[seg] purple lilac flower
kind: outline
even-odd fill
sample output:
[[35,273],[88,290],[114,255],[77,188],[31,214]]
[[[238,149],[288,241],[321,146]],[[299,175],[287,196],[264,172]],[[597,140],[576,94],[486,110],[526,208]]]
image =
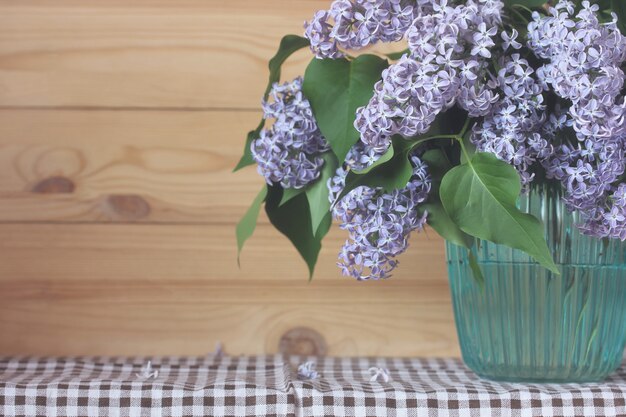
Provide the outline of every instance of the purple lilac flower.
[[604,237],[617,238],[623,241],[626,240],[626,184],[622,183],[617,186],[615,190],[606,201],[604,205],[585,211],[585,215],[588,220],[580,227],[584,233],[599,237]]
[[428,7],[432,0],[335,0],[329,10],[318,11],[310,22],[305,23],[305,36],[311,41],[311,48],[318,58],[337,58],[343,56],[340,49],[349,50],[356,50],[380,42],[393,42],[401,40],[414,18]]
[[544,17],[535,14],[529,26],[529,46],[537,56],[545,60],[545,64],[537,70],[537,75],[545,86],[551,88],[561,98],[571,103],[566,116],[574,135],[570,138],[563,134],[551,137],[558,150],[544,162],[548,176],[560,180],[566,189],[565,200],[571,210],[580,210],[585,221],[581,230],[598,237],[616,237],[624,239],[624,234],[621,217],[617,215],[622,206],[613,203],[623,195],[623,184],[615,184],[625,171],[626,141],[626,106],[621,90],[624,83],[624,74],[621,67],[626,57],[626,40],[617,28],[615,15],[612,22],[600,23],[596,15],[599,7],[583,0],[581,10],[576,13],[573,2],[561,1],[550,10],[550,16]]
[[[407,249],[409,235],[414,230],[423,228],[426,221],[426,214],[422,215],[418,214],[417,206],[426,200],[431,187],[431,181],[424,164],[417,156],[412,156],[411,161],[414,167],[413,176],[405,188],[388,193],[379,188],[374,189],[364,186],[354,189],[340,200],[333,208],[333,217],[341,222],[341,228],[348,231],[349,236],[340,253],[338,263],[344,275],[351,276],[359,280],[378,279],[388,278],[398,262],[395,258]],[[345,185],[345,179],[349,168],[338,168],[335,176],[328,181],[330,202],[334,202]],[[354,147],[347,159],[354,161],[359,159]],[[356,168],[360,169],[365,165],[357,163]]]
[[333,30],[333,19],[330,11],[320,10],[314,16],[310,22],[305,22],[305,37],[310,40],[311,50],[315,53],[318,58],[329,58],[334,59],[342,57],[343,53],[339,51],[338,42],[333,38],[331,34]]
[[546,118],[541,86],[533,77],[533,71],[528,62],[515,53],[508,57],[503,57],[500,61],[500,69],[498,73],[497,81],[502,97],[492,108],[489,114],[485,116],[483,120],[475,125],[472,130],[471,140],[480,151],[492,153],[502,160],[516,167],[520,175],[521,180],[524,185],[528,185],[532,180],[534,176],[530,169],[531,165],[537,161],[543,161],[554,152],[552,146],[541,134]]
[[[514,29],[507,33],[502,27],[502,2],[498,0],[468,0],[459,6],[447,0],[335,0],[329,10],[319,11],[305,29],[313,50],[319,58],[343,57],[342,49],[358,49],[377,42],[391,42],[406,38],[410,52],[383,72],[369,104],[357,110],[355,125],[362,138],[348,155],[345,164],[328,183],[331,201],[335,200],[344,186],[348,169],[361,169],[373,163],[388,149],[392,135],[411,137],[428,132],[437,115],[457,104],[478,120],[472,129],[470,138],[480,151],[489,152],[516,167],[525,186],[535,177],[532,167],[542,164],[548,177],[559,180],[565,188],[565,201],[570,209],[581,211],[584,221],[580,230],[593,236],[626,239],[626,183],[619,183],[626,169],[626,103],[622,94],[625,76],[621,68],[626,58],[626,40],[618,30],[615,15],[612,22],[600,23],[596,15],[599,7],[584,0],[578,13],[571,1],[561,0],[545,17],[535,13],[529,27],[528,46],[544,63],[536,70],[517,52],[522,46]],[[406,188],[389,193],[366,187],[355,188],[333,207],[333,215],[350,234],[340,254],[340,266],[345,274],[360,279],[380,279],[388,277],[397,264],[396,257],[407,249],[409,232],[423,227],[427,217],[418,215],[418,206],[425,201],[430,190],[430,180],[426,167],[417,156],[412,156],[414,175]],[[551,114],[547,113],[543,92],[553,90],[561,102]],[[302,169],[305,178],[316,178],[319,167]],[[310,152],[303,158],[315,166],[315,152]],[[327,146],[322,138],[319,147],[325,150]],[[265,148],[275,148],[269,139]],[[285,172],[281,166],[276,171]]]
[[361,140],[366,146],[379,152],[389,146],[391,136],[398,134],[409,137],[426,133],[430,128],[437,115],[456,104],[467,110],[470,116],[474,117],[487,115],[500,96],[495,92],[496,78],[488,71],[492,50],[496,43],[497,26],[501,23],[500,12],[504,4],[498,0],[469,0],[465,4],[453,7],[448,5],[447,0],[432,1],[432,13],[418,15],[406,32],[410,52],[383,72],[381,81],[376,84],[374,95],[367,105],[357,110],[355,126],[361,135]]
[[251,145],[252,156],[258,165],[258,171],[265,179],[268,184],[280,183],[283,188],[301,188],[319,177],[323,161],[320,155],[328,150],[329,146],[319,130],[313,115],[310,104],[301,91],[302,85],[302,79],[297,77],[294,81],[283,84],[274,84],[270,95],[271,100],[263,103],[264,120],[273,120],[271,127],[262,131],[259,138],[253,141]]

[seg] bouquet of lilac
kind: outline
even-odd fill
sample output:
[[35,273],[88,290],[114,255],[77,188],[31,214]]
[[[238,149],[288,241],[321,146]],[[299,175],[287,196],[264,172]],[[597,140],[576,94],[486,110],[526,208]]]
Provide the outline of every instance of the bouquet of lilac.
[[[286,35],[270,64],[270,79],[263,101],[263,121],[249,136],[238,169],[255,163],[266,184],[236,229],[239,249],[252,234],[263,203],[271,223],[291,240],[313,272],[322,241],[334,218],[349,236],[338,257],[342,273],[360,280],[388,278],[398,263],[398,256],[407,249],[410,234],[429,225],[445,239],[470,249],[478,238],[524,251],[545,267],[558,274],[538,219],[516,208],[517,197],[538,182],[558,186],[569,209],[580,214],[579,232],[602,238],[626,239],[626,107],[623,66],[626,59],[626,39],[619,30],[626,21],[626,3],[621,0],[580,1],[508,0],[335,0],[328,10],[318,11],[304,26],[304,36]],[[314,55],[303,76],[281,84],[279,67],[294,52],[308,46]],[[400,52],[383,56],[355,52],[379,42],[399,44]]]

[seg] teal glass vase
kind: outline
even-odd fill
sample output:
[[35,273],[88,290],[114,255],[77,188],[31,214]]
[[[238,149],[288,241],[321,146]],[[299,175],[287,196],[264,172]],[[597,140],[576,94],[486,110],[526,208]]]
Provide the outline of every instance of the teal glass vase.
[[469,265],[468,249],[446,242],[449,278],[456,324],[463,358],[468,367],[481,376],[492,380],[539,382],[587,382],[603,380],[620,366],[626,340],[626,245],[618,240],[603,240],[583,235],[575,227],[580,222],[576,214],[569,213],[562,201],[559,189],[545,185],[532,188],[529,193],[520,197],[519,208],[543,221],[548,244],[561,273],[557,275],[540,266],[523,252],[485,241],[477,241],[472,249],[484,277],[484,282],[476,281]]

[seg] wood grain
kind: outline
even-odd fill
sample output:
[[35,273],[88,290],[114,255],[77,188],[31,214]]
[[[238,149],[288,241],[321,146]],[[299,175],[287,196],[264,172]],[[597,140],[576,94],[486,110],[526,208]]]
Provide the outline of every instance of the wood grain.
[[232,170],[241,154],[246,133],[259,122],[259,112],[223,111],[184,112],[180,111],[86,111],[0,110],[0,222],[20,221],[57,222],[148,222],[171,223],[235,223],[243,214],[264,182],[252,166],[233,175]]
[[[340,279],[339,270],[335,267],[336,256],[346,236],[344,231],[334,227],[325,240],[313,284],[308,284],[306,267],[288,241],[268,224],[260,224],[241,257],[241,271],[237,268],[234,226],[229,224],[199,225],[153,225],[97,224],[56,225],[52,224],[2,224],[1,228],[0,253],[3,259],[0,263],[0,281],[10,280],[23,281],[60,280],[64,282],[106,282],[111,279],[148,281],[172,279],[214,281],[223,286],[253,280],[261,284],[267,280],[291,281],[296,278],[307,292],[319,282],[327,280],[344,284],[357,295],[359,290],[374,289],[377,293],[387,286],[399,285],[398,281],[419,279],[419,285],[430,291],[447,291],[442,240],[432,232],[412,235],[410,251],[401,257],[402,265],[394,279],[379,283],[356,283],[350,279]],[[405,294],[409,301],[414,299],[415,294]],[[327,294],[331,301],[335,295]]]
[[175,353],[196,354],[206,352],[218,341],[223,342],[229,353],[276,352],[282,334],[294,327],[309,327],[323,334],[332,355],[458,355],[446,281],[443,277],[444,262],[440,254],[441,240],[425,234],[412,239],[413,253],[401,257],[403,266],[391,281],[358,283],[338,275],[333,260],[343,235],[335,229],[325,244],[315,280],[308,284],[304,265],[286,241],[267,225],[262,225],[246,250],[241,271],[236,268],[232,226],[146,225],[0,225],[2,261],[0,265],[0,335],[0,353],[63,354],[160,354]]
[[[272,56],[282,35],[302,32],[302,22],[328,3],[317,0],[137,0],[57,0],[0,0],[0,285],[0,354],[82,355],[201,354],[211,351],[220,340],[229,354],[277,352],[281,337],[296,328],[308,328],[322,336],[330,355],[458,356],[458,351],[445,272],[443,242],[431,231],[413,237],[396,275],[389,281],[360,283],[340,276],[334,262],[346,235],[335,227],[325,241],[314,281],[308,284],[306,268],[286,239],[270,227],[264,214],[242,257],[242,269],[236,268],[234,226],[263,183],[253,168],[232,175],[231,170],[241,154],[245,133],[259,122],[259,101],[267,79],[267,59]],[[303,50],[285,65],[283,80],[301,75],[311,55]],[[371,49],[375,53],[402,49],[401,45]]]
[[208,294],[201,304],[185,303],[185,307],[158,299],[132,305],[123,303],[109,304],[79,300],[65,303],[17,302],[8,300],[0,306],[1,317],[0,330],[7,336],[0,339],[0,350],[3,354],[56,355],[200,355],[210,353],[219,341],[223,343],[227,354],[244,354],[275,353],[282,334],[296,324],[316,328],[323,332],[329,344],[329,354],[345,356],[369,355],[392,356],[458,356],[453,330],[448,327],[449,312],[440,304],[421,309],[408,305],[387,304],[371,306],[358,304],[321,306],[296,306],[288,304],[216,304]]
[[293,355],[302,356],[324,356],[328,355],[328,351],[327,344],[322,334],[312,328],[306,327],[297,327],[290,329],[284,334],[280,338],[278,351],[283,354],[293,356]]
[[[0,1],[0,106],[136,107],[217,108],[240,108],[257,109],[267,81],[267,61],[275,53],[282,35],[290,33],[303,34],[303,21],[310,19],[315,11],[326,6],[328,2],[316,0],[195,0],[171,1],[145,0],[134,2],[116,0],[103,2],[95,0],[15,1]],[[286,64],[284,72],[285,80],[301,74],[311,57],[309,51],[301,51]],[[384,49],[401,50],[398,46]]]

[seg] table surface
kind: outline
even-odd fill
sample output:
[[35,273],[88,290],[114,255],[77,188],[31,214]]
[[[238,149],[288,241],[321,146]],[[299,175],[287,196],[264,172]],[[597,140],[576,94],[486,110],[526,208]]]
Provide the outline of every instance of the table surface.
[[22,416],[268,416],[490,416],[626,416],[626,368],[622,368],[603,383],[583,384],[535,384],[499,383],[480,379],[456,359],[358,358],[321,358],[272,356],[250,357],[233,357],[221,355],[209,355],[202,357],[156,357],[114,358],[92,357],[57,358],[12,357],[0,358],[0,410],[5,417]]

